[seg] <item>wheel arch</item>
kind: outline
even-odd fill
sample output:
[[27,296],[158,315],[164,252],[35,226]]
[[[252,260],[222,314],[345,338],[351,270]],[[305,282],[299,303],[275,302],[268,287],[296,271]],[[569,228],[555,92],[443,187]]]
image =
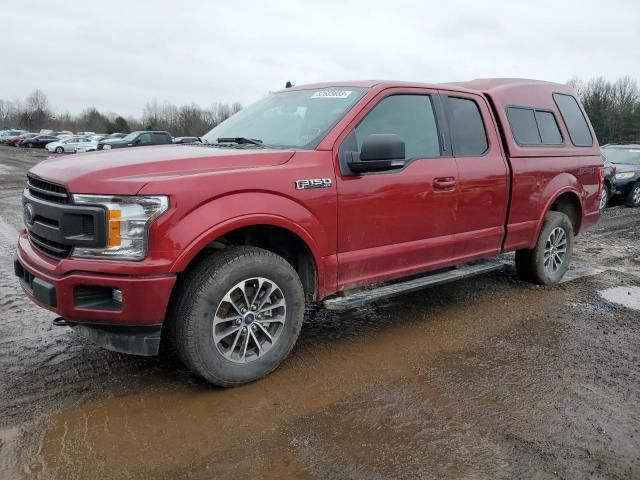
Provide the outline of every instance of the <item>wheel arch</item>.
[[579,193],[572,188],[566,188],[557,192],[548,202],[539,221],[536,238],[539,234],[546,216],[549,211],[555,211],[563,213],[569,218],[572,224],[575,236],[579,233],[582,223],[583,213],[583,208]]
[[283,217],[272,215],[260,214],[262,215],[249,215],[231,219],[207,230],[188,247],[173,265],[172,271],[179,274],[188,269],[203,255],[232,246],[238,246],[243,245],[263,248],[279,255],[289,262],[297,272],[303,285],[307,300],[312,301],[319,299],[322,294],[321,278],[322,272],[322,265],[319,261],[320,255],[311,235],[300,226]]

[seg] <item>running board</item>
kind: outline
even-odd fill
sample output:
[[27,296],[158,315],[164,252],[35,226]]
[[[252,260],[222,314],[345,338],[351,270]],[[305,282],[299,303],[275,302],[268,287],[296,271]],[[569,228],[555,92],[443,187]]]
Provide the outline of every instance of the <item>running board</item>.
[[397,295],[412,292],[426,287],[439,285],[491,272],[505,269],[509,264],[508,262],[493,260],[459,266],[453,269],[416,278],[407,281],[390,284],[383,284],[377,287],[357,291],[341,296],[334,296],[324,300],[323,304],[328,310],[339,311],[356,308],[371,302],[382,300]]

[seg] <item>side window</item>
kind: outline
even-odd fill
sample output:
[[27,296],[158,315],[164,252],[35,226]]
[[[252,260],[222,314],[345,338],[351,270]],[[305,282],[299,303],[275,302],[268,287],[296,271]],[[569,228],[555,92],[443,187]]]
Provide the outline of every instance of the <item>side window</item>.
[[563,139],[558,126],[554,113],[550,111],[524,107],[508,107],[507,114],[513,136],[517,144],[521,146],[552,146],[563,145]]
[[517,144],[522,146],[533,145],[541,145],[541,141],[533,109],[514,107],[509,107],[507,111],[509,121],[514,138]]
[[406,160],[410,159],[440,156],[440,150],[439,139],[435,116],[430,97],[426,95],[392,95],[381,100],[367,115],[354,130],[358,151],[360,151],[365,138],[372,134],[396,134],[404,140],[406,147]]
[[161,144],[170,143],[168,140],[167,135],[160,133],[154,133],[153,136],[153,143],[156,144]]
[[543,145],[560,145],[564,142],[553,112],[547,111],[536,110],[535,113],[537,123],[541,139]]
[[558,107],[566,125],[572,142],[576,146],[593,146],[593,139],[589,128],[583,113],[575,98],[570,95],[554,93],[553,96],[555,102]]
[[138,138],[138,143],[141,144],[150,144],[151,142],[151,134],[149,133],[142,133]]
[[447,97],[447,109],[451,139],[453,152],[454,156],[479,156],[484,154],[488,147],[486,132],[482,117],[480,111],[476,102],[470,99],[451,97]]

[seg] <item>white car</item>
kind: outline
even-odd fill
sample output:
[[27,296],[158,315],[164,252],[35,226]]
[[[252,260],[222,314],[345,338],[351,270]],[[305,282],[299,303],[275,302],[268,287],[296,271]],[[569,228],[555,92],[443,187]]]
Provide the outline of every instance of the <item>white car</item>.
[[76,149],[76,153],[84,153],[98,150],[98,146],[96,142],[91,144],[85,144],[79,145]]
[[83,137],[75,136],[73,137],[67,138],[54,142],[48,143],[45,147],[48,152],[61,154],[64,153],[74,153],[77,151],[78,147],[92,145],[96,145],[96,149],[98,143],[87,137]]

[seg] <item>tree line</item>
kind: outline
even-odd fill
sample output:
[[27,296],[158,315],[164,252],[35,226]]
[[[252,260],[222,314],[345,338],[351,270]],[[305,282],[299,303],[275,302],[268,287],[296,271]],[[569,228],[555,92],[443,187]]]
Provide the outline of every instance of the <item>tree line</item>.
[[36,88],[26,99],[11,101],[0,99],[0,129],[17,128],[37,132],[44,128],[59,131],[90,131],[98,133],[126,133],[138,130],[164,130],[175,136],[201,136],[233,114],[242,109],[241,104],[236,102],[231,104],[215,103],[205,109],[194,103],[180,106],[167,102],[161,104],[156,100],[147,103],[140,118],[131,116],[125,117],[112,112],[104,113],[93,107],[88,108],[78,114],[54,112],[44,92]]
[[600,145],[619,142],[640,142],[640,91],[637,80],[627,77],[622,77],[612,82],[602,77],[598,77],[586,81],[579,78],[574,78],[567,82],[577,93],[588,115]]
[[[177,106],[169,102],[160,103],[156,100],[147,103],[140,118],[130,116],[126,118],[115,113],[103,113],[92,107],[76,115],[68,113],[54,113],[44,92],[36,88],[25,100],[8,101],[0,99],[0,128],[19,128],[35,131],[45,128],[54,130],[89,131],[102,133],[127,132],[138,130],[165,130],[176,136],[200,136],[242,108],[238,102],[232,104],[214,103],[209,108],[203,108],[194,103],[186,105]],[[636,80],[629,77],[622,77],[614,81],[599,77],[588,80],[573,78],[567,82],[577,93],[590,119],[600,144],[628,141],[640,141],[640,89]]]

